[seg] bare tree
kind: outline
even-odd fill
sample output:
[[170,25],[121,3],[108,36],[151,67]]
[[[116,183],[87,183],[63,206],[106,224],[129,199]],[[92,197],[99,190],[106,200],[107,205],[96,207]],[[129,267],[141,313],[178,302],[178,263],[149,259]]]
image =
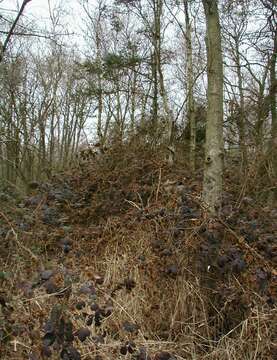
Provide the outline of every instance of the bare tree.
[[234,70],[237,78],[238,96],[238,101],[233,103],[238,105],[230,108],[232,113],[231,116],[236,122],[238,130],[239,145],[242,158],[243,168],[246,169],[248,161],[248,156],[246,140],[246,122],[245,99],[244,82],[242,62],[243,61],[241,47],[245,40],[248,24],[248,19],[249,7],[247,2],[242,2],[240,5],[240,9],[238,12],[236,4],[230,5],[227,8],[225,13],[226,17],[223,27],[223,34],[227,44],[226,52],[230,54],[231,61],[234,63]]
[[203,190],[203,202],[208,206],[208,211],[211,215],[215,214],[217,210],[221,205],[223,168],[223,65],[221,43],[221,33],[218,10],[218,2],[215,0],[202,0],[205,12],[207,28],[206,45],[207,43],[208,79],[208,106],[206,132],[205,159]]
[[14,32],[14,31],[19,20],[23,13],[26,6],[31,0],[23,0],[22,4],[16,17],[7,35],[5,40],[4,40],[3,44],[0,49],[0,64],[3,60],[3,58],[5,53],[7,49],[12,36],[13,36]]

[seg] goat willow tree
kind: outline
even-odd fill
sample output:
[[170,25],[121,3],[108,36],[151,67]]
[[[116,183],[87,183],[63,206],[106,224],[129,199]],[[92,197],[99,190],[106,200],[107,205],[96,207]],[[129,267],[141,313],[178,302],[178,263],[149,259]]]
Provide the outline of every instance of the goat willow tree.
[[221,42],[221,34],[217,0],[202,0],[205,12],[207,28],[206,42],[207,50],[208,96],[208,107],[207,114],[206,137],[205,162],[203,190],[203,200],[207,207],[209,213],[214,214],[221,203],[223,167],[223,64]]

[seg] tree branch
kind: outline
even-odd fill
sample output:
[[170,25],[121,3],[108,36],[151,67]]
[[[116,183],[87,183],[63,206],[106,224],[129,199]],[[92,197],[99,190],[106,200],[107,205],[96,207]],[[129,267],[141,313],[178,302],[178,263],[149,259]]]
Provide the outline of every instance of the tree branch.
[[9,43],[12,36],[15,28],[25,8],[25,6],[32,0],[23,0],[22,4],[18,13],[11,27],[5,40],[3,46],[2,44],[2,49],[0,49],[0,63],[2,62],[4,55]]

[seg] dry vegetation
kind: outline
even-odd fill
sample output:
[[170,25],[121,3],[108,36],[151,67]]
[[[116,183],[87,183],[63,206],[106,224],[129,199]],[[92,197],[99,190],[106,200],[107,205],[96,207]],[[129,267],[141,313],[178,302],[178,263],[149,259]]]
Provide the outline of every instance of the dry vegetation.
[[1,213],[0,322],[1,359],[135,359],[139,360],[208,359],[277,359],[276,269],[276,211],[258,204],[253,194],[243,195],[230,185],[233,179],[226,179],[228,190],[224,194],[223,216],[211,222],[202,217],[199,202],[201,175],[191,176],[181,169],[184,164],[176,163],[176,169],[169,169],[157,152],[153,154],[148,150],[127,151],[121,148],[87,164],[84,169],[61,174],[49,184],[31,184],[30,194],[23,200],[12,201],[7,199]]
[[[42,14],[34,22],[31,5],[40,6],[29,0],[19,1],[21,8],[17,9],[0,0],[0,80],[1,93],[0,110],[0,359],[133,360],[277,360],[277,244],[276,176],[277,172],[276,67],[277,41],[275,0],[240,1],[152,1],[115,0],[48,2],[49,20]],[[74,31],[76,19],[80,30]]]

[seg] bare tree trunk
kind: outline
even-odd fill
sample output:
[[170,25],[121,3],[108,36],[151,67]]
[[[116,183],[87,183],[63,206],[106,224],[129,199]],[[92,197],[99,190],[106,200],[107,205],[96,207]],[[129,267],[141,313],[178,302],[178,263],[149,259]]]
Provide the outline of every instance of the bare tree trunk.
[[167,151],[168,149],[167,157],[167,161],[169,165],[173,165],[174,161],[175,150],[174,149],[174,136],[173,132],[174,124],[174,120],[172,112],[169,106],[168,96],[167,95],[164,84],[164,79],[162,70],[160,62],[159,63],[158,67],[159,69],[159,73],[160,91],[163,103],[164,111],[165,111],[167,128],[166,134],[167,142]]
[[[272,159],[273,175],[276,179],[277,175],[277,104],[276,100],[277,88],[276,69],[277,51],[277,40],[276,17],[277,13],[276,11],[275,0],[261,0],[261,2],[265,8],[265,9],[269,10],[269,16],[267,17],[268,27],[272,34],[273,46],[272,52],[269,64],[270,78],[270,89],[269,93],[270,101],[271,123],[271,136],[270,140],[269,149],[272,155]],[[275,191],[275,200],[277,197],[277,191]]]
[[96,41],[95,39],[96,45],[96,60],[98,68],[97,77],[97,98],[98,102],[97,121],[97,132],[98,138],[100,145],[101,150],[103,150],[105,143],[104,145],[104,140],[102,128],[102,124],[103,102],[103,98],[102,79],[101,58],[100,42],[101,44],[100,34],[101,27],[100,26],[101,16],[101,12],[100,11],[96,27],[96,31],[95,29],[96,35]]
[[192,35],[191,37],[192,32],[189,14],[188,3],[186,0],[184,2],[185,17],[186,25],[186,47],[187,67],[186,71],[187,75],[187,95],[188,99],[187,108],[187,115],[190,127],[190,152],[189,157],[191,170],[194,171],[195,169],[196,144],[196,121],[195,116],[194,95],[193,90],[194,86],[193,69],[193,65],[192,42]]
[[152,128],[154,141],[155,145],[157,140],[156,137],[158,125],[158,120],[159,106],[158,102],[159,88],[159,80],[160,82],[159,75],[160,68],[159,66],[161,54],[161,19],[162,5],[161,0],[153,0],[154,22],[153,38],[152,39],[153,46],[152,65],[152,73],[154,89],[153,97],[152,112]]
[[162,12],[163,0],[154,0],[155,24],[154,46],[155,50],[155,66],[159,76],[159,81],[160,93],[163,104],[164,111],[166,116],[166,123],[167,127],[166,131],[167,153],[167,160],[169,165],[172,165],[174,161],[174,157],[175,153],[174,149],[173,138],[174,118],[171,110],[169,104],[168,96],[164,84],[164,78],[162,69],[161,58],[161,20]]
[[218,8],[216,0],[202,0],[205,12],[207,28],[207,36],[206,40],[208,69],[208,106],[206,132],[205,157],[204,177],[203,188],[203,200],[207,207],[208,213],[213,216],[221,205],[223,174],[223,65],[221,43],[221,32],[219,20]]
[[[273,42],[274,40],[273,52],[271,56],[270,63],[270,101],[271,123],[271,128],[270,149],[272,165],[273,178],[273,182],[276,181],[277,175],[277,121],[276,110],[277,106],[276,101],[277,86],[276,71],[277,47],[277,31],[275,30],[273,34],[274,37]],[[277,200],[277,190],[275,189],[273,196],[271,196],[273,203]]]
[[136,102],[136,96],[137,80],[137,76],[134,67],[133,71],[131,83],[131,112],[130,119],[131,135],[133,136],[135,132],[135,120]]
[[116,144],[117,142],[120,146],[122,144],[123,140],[123,131],[124,133],[123,120],[121,104],[120,89],[120,88],[118,80],[117,79],[116,88],[116,122],[117,126],[116,133]]
[[259,82],[259,88],[257,102],[257,119],[255,125],[255,132],[256,150],[257,154],[262,157],[262,155],[264,152],[264,138],[265,122],[268,116],[269,106],[268,100],[265,95],[265,90],[267,74],[269,69],[267,68],[266,68],[261,82]]
[[156,134],[155,133],[157,129],[158,117],[158,78],[157,65],[155,52],[152,56],[152,74],[154,90],[153,91],[152,110],[152,114],[151,118],[152,122],[153,137],[155,138]]
[[247,147],[245,141],[246,141],[245,134],[245,105],[243,89],[243,80],[242,76],[241,65],[239,49],[239,42],[238,38],[235,38],[235,60],[236,68],[238,79],[239,95],[240,99],[239,114],[237,122],[239,135],[239,143],[240,149],[242,156],[242,160],[243,168],[246,168],[248,161]]

